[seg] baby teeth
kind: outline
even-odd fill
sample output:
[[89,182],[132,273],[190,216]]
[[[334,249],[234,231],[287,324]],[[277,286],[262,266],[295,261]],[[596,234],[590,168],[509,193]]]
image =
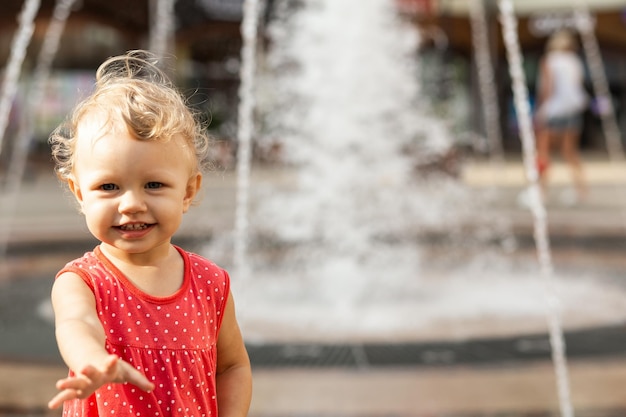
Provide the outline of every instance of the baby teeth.
[[146,224],[130,224],[126,225],[122,225],[121,228],[123,230],[140,230],[144,229],[148,227]]

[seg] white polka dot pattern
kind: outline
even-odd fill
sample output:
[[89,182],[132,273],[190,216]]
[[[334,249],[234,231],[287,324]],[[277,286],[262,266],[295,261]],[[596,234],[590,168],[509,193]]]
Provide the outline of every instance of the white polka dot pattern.
[[146,393],[129,384],[111,384],[103,387],[88,399],[65,402],[63,417],[118,415],[127,416],[217,416],[217,407],[215,381],[216,353],[216,343],[230,284],[228,274],[211,262],[195,254],[178,249],[185,262],[185,272],[183,284],[175,294],[167,297],[152,297],[133,286],[126,278],[102,253],[98,247],[92,252],[87,253],[81,258],[70,262],[60,273],[70,271],[78,273],[94,292],[97,310],[107,336],[106,347],[108,351],[121,357],[143,372],[156,385],[153,393]]

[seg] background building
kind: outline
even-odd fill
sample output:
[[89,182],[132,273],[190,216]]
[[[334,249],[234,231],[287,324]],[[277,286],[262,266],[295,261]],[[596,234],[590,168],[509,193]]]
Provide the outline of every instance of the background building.
[[[190,94],[195,105],[211,119],[211,128],[226,139],[235,137],[236,128],[238,76],[241,44],[239,26],[242,16],[242,0],[176,0],[175,5],[174,33],[171,51],[177,58],[175,72],[178,84]],[[156,0],[77,0],[64,31],[45,102],[39,111],[35,142],[41,149],[49,132],[64,116],[77,99],[76,91],[86,91],[91,83],[95,68],[108,56],[119,54],[127,50],[148,47]],[[450,119],[461,142],[484,132],[479,93],[468,0],[390,0],[419,27],[424,40],[420,55],[425,96],[431,100],[434,111]],[[626,0],[595,0],[589,2],[596,24],[595,32],[602,54],[620,128],[624,132],[626,124],[626,58],[621,52],[626,44]],[[519,22],[519,36],[531,98],[535,88],[538,61],[550,28],[572,17],[574,2],[561,0],[514,0]],[[489,35],[494,66],[504,150],[516,153],[520,148],[506,59],[500,29],[496,0],[485,0]],[[0,66],[5,66],[24,0],[3,0],[0,11]],[[32,41],[24,64],[22,84],[27,84],[56,2],[52,0],[42,0]],[[599,119],[592,106],[585,116],[585,125],[581,146],[586,150],[602,152],[606,149]],[[262,25],[270,18],[274,0],[265,0]],[[20,96],[12,118],[19,117]],[[589,76],[586,84],[592,92]]]
[[[421,29],[426,41],[422,53],[430,57],[432,68],[426,72],[436,76],[427,82],[435,85],[444,100],[450,93],[452,86],[464,90],[463,98],[471,103],[480,103],[470,15],[471,0],[397,0],[401,9],[408,13]],[[622,52],[626,43],[626,0],[594,0],[586,2],[595,22],[595,34],[602,56],[620,130],[626,132],[626,58]],[[562,26],[573,27],[576,8],[582,3],[564,0],[513,0],[518,22],[518,34],[524,60],[524,66],[531,100],[534,100],[539,60],[544,50],[545,43],[550,33]],[[495,75],[505,150],[516,151],[520,148],[507,61],[500,28],[497,0],[484,0]],[[606,148],[599,116],[592,105],[585,115],[585,125],[581,141],[582,149],[603,152]],[[481,106],[468,105],[465,124],[473,132],[481,132],[483,128]],[[586,73],[586,86],[589,93],[593,93],[589,71]]]

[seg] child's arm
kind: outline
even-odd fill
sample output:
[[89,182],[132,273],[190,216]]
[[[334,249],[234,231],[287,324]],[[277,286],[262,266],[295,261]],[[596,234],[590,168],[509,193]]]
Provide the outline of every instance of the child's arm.
[[101,386],[111,382],[129,382],[144,390],[150,391],[154,387],[144,375],[135,369],[131,365],[108,353],[105,348],[105,333],[97,315],[94,296],[90,289],[77,274],[67,272],[56,278],[52,291],[52,302],[55,314],[56,337],[60,353],[68,367],[75,372],[75,375],[58,381],[56,386],[60,391],[49,403],[49,408],[57,408],[65,401],[77,398],[86,398]]
[[219,334],[217,345],[217,369],[216,376],[218,405],[220,417],[245,417],[248,413],[252,391],[252,379],[249,359],[235,315],[235,309],[232,294],[229,294]]

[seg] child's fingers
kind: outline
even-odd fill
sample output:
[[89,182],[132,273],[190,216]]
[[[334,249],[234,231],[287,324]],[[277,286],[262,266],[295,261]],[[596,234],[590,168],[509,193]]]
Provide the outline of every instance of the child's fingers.
[[93,382],[87,376],[81,375],[82,376],[77,376],[65,378],[57,381],[56,386],[57,390],[65,390],[69,389],[72,390],[81,391],[88,387]]
[[48,406],[50,409],[54,409],[58,408],[66,401],[78,398],[78,391],[70,389],[65,389],[57,394],[49,401]]
[[115,368],[119,359],[119,357],[113,354],[112,354],[107,357],[107,358],[105,362],[105,373],[110,373],[115,370]]
[[81,370],[80,374],[84,376],[93,381],[97,381],[98,385],[106,383],[115,381],[119,378],[117,366],[119,359],[116,355],[109,355],[103,364],[102,368],[98,368],[92,365],[88,365]]
[[104,383],[113,382],[127,382],[132,384],[145,391],[149,392],[154,389],[154,384],[149,381],[145,375],[140,372],[128,363],[121,360],[116,355],[110,355],[104,363],[103,369],[99,369],[91,365],[86,366],[81,372],[74,376],[62,379],[57,382],[56,386],[60,391],[48,404],[49,409],[54,409],[59,407],[66,401],[78,398],[84,398]]
[[125,373],[125,381],[130,383],[147,392],[151,392],[154,388],[154,384],[149,381],[145,375],[127,363],[125,363],[124,371]]
[[77,379],[81,379],[82,378],[89,381],[91,384],[93,381],[97,381],[102,380],[102,378],[103,372],[95,367],[91,365],[87,365],[80,373],[78,377],[77,375]]

